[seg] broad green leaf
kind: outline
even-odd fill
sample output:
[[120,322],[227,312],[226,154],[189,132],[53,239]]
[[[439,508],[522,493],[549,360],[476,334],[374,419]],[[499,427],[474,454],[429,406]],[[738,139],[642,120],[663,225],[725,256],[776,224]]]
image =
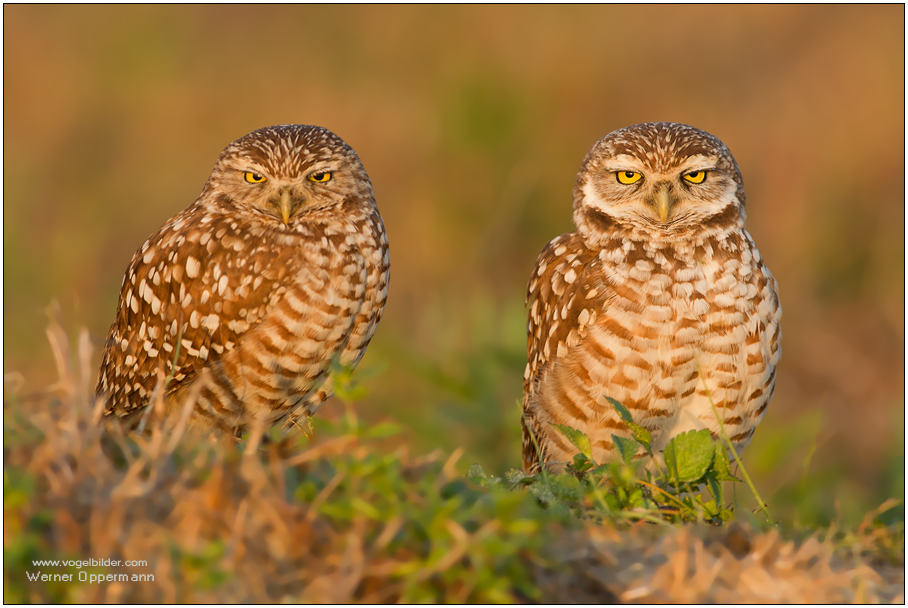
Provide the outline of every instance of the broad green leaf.
[[562,425],[551,423],[550,424],[560,432],[584,455],[591,461],[593,461],[590,441],[584,433],[566,425]]
[[606,397],[610,404],[618,411],[619,415],[631,431],[634,439],[642,445],[648,450],[652,442],[651,434],[648,430],[634,422],[633,418],[628,409],[619,402],[611,397]]
[[664,452],[664,458],[670,480],[682,482],[693,482],[699,480],[708,470],[714,459],[715,449],[710,433],[706,428],[698,431],[689,431],[676,436],[670,441]]
[[612,436],[613,441],[624,463],[630,465],[632,462],[634,455],[638,452],[640,445],[638,441],[615,435]]

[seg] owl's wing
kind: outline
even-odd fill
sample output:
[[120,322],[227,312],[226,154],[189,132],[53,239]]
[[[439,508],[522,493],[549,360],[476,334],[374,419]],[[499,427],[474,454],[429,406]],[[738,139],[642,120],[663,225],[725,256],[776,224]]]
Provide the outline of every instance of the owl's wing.
[[595,321],[599,303],[605,298],[607,288],[602,284],[601,273],[596,272],[597,254],[586,246],[578,232],[571,232],[555,238],[543,249],[538,258],[527,288],[526,304],[530,307],[528,318],[528,362],[524,379],[524,391],[530,392],[543,374],[548,362],[566,353],[567,348],[577,345],[589,326]]
[[206,364],[220,359],[236,347],[243,335],[259,324],[285,289],[283,279],[294,267],[292,248],[271,251],[261,256],[261,244],[254,244],[238,231],[236,221],[227,216],[207,213],[195,204],[172,219],[146,241],[133,258],[124,277],[116,315],[108,336],[96,392],[107,398],[106,415],[125,416],[147,405],[160,377],[171,377],[166,392],[171,393],[188,384]]
[[365,262],[365,286],[360,299],[361,305],[352,327],[352,331],[341,355],[339,362],[346,366],[355,366],[363,355],[382,317],[389,287],[390,267],[389,246],[383,222],[376,209],[368,217],[357,222],[356,228],[357,248]]
[[540,428],[529,403],[557,359],[567,354],[569,348],[577,346],[586,335],[589,327],[595,322],[608,294],[608,288],[603,282],[598,267],[597,253],[587,247],[579,233],[575,231],[555,238],[540,253],[527,287],[526,303],[530,308],[528,316],[528,360],[525,372],[523,408],[524,418],[523,445],[524,465],[527,470],[534,470],[545,454],[537,454],[536,444],[548,431]]

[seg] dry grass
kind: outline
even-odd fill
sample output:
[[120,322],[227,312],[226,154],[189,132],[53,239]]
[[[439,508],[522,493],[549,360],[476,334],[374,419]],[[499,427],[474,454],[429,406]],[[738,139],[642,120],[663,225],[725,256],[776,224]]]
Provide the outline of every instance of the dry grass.
[[[338,425],[317,420],[313,440],[298,432],[261,443],[252,436],[239,446],[181,434],[181,421],[151,422],[145,436],[127,436],[97,424],[99,411],[89,399],[90,345],[84,332],[74,353],[56,322],[47,331],[61,372],[59,382],[31,399],[8,393],[4,405],[4,599],[8,602],[414,602],[584,602],[904,602],[904,534],[901,526],[887,528],[874,523],[874,512],[857,531],[763,532],[737,524],[720,528],[598,525],[542,510],[526,492],[479,489],[461,478],[455,466],[460,453],[411,458],[406,447],[387,441],[392,425],[362,425],[351,407]],[[86,568],[90,574],[152,574],[154,582],[28,582],[26,573],[79,574],[77,567],[35,567],[33,559],[89,559],[146,560],[147,566]]]
[[[621,603],[891,603],[904,603],[904,567],[877,563],[870,559],[859,559],[834,540],[835,533],[817,532],[800,541],[786,540],[777,529],[759,533],[748,527],[733,524],[724,528],[683,527],[666,532],[647,529],[618,530],[614,528],[587,526],[582,533],[586,553],[581,557],[568,557],[572,575],[555,583],[571,588],[584,578],[612,591]],[[874,545],[874,540],[866,536],[861,541],[863,550]],[[573,544],[564,549],[569,556],[578,554]]]

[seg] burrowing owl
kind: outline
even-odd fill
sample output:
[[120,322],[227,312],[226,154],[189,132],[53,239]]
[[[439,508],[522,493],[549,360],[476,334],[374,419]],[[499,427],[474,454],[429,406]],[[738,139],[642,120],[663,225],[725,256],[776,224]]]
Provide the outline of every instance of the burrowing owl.
[[745,228],[745,194],[740,172],[728,148],[719,139],[690,126],[671,123],[648,123],[617,130],[598,141],[584,159],[573,189],[575,231],[554,238],[541,252],[528,285],[528,363],[525,375],[523,460],[526,471],[536,471],[542,462],[557,470],[578,451],[548,423],[568,425],[588,434],[597,463],[614,459],[612,434],[627,436],[627,428],[605,398],[617,398],[652,435],[654,453],[664,448],[672,437],[688,430],[706,428],[716,435],[720,426],[708,399],[712,397],[736,450],[747,446],[774,390],[775,369],[780,357],[780,307],[776,284]]
[[257,417],[266,427],[287,418],[312,414],[330,393],[331,362],[352,366],[361,359],[381,317],[389,282],[389,252],[385,229],[374,200],[371,183],[356,153],[338,137],[320,126],[282,125],[256,130],[225,147],[197,200],[148,238],[132,259],[124,277],[115,319],[108,336],[96,392],[107,400],[106,413],[135,425],[160,379],[170,376],[165,401],[168,412],[180,407],[191,393],[198,394],[189,428],[238,434]]

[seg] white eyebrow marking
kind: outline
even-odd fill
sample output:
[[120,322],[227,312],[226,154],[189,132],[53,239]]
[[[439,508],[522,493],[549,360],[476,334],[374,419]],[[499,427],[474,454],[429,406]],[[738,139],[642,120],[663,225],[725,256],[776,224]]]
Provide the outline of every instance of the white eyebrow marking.
[[646,165],[635,157],[624,154],[620,154],[613,158],[604,160],[603,167],[609,172],[630,171],[638,172],[642,173],[646,171]]
[[712,170],[716,168],[719,159],[715,156],[707,156],[697,154],[686,159],[676,167],[681,173],[686,173],[692,170]]

